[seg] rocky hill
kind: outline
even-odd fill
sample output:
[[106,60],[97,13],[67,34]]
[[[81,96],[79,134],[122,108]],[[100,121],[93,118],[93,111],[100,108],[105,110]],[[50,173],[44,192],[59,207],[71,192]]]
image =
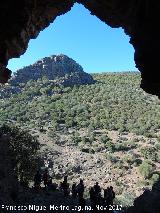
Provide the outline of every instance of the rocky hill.
[[[12,94],[19,94],[25,90],[25,85],[30,82],[31,82],[41,81],[44,87],[50,86],[49,85],[53,87],[55,86],[72,87],[75,85],[87,85],[95,83],[95,81],[91,75],[83,71],[83,68],[75,61],[67,56],[62,54],[59,55],[53,55],[49,57],[46,57],[38,61],[32,65],[25,67],[16,71],[10,80],[8,84],[4,85],[0,85],[0,99],[6,98],[10,98]],[[52,94],[51,90],[50,92],[49,90],[50,95]]]
[[49,57],[46,57],[38,61],[32,65],[28,66],[18,70],[17,71],[14,75],[10,81],[11,86],[12,85],[16,85],[22,83],[26,83],[30,80],[34,80],[35,81],[39,79],[42,79],[44,76],[50,80],[53,80],[54,82],[65,86],[69,86],[85,84],[90,84],[94,82],[92,76],[87,73],[84,72],[82,67],[72,59],[65,55],[61,54],[59,55],[53,55]]

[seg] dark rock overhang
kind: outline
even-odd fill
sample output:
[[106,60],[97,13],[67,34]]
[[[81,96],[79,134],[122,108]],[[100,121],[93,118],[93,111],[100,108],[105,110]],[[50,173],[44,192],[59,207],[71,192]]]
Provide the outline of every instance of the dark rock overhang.
[[13,1],[7,0],[2,0],[0,4],[0,27],[1,31],[0,36],[0,82],[5,83],[12,73],[6,68],[9,59],[18,57],[26,51],[29,40],[37,37],[40,31],[47,27],[56,17],[69,11],[75,2],[81,3],[92,12],[91,14],[95,15],[111,27],[122,27],[130,37],[130,43],[135,47],[135,62],[137,67],[141,73],[142,79],[141,86],[146,92],[160,96],[160,80],[158,67],[159,65],[159,56],[158,52],[160,48],[159,39],[159,31],[157,28],[159,25],[159,17],[160,5],[159,1],[145,0],[78,0],[77,1],[71,0],[17,0]]

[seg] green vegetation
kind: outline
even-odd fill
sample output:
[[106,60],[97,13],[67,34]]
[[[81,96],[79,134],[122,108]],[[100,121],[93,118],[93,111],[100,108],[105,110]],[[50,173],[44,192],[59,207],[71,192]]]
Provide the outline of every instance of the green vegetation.
[[150,177],[154,169],[153,166],[150,162],[144,161],[143,161],[141,165],[139,167],[139,171],[141,174],[145,179]]
[[[40,131],[50,137],[56,144],[61,145],[61,143],[73,146],[88,154],[88,156],[101,153],[104,157],[104,161],[107,162],[111,169],[111,176],[114,172],[116,179],[122,178],[123,184],[115,183],[115,185],[120,202],[127,206],[132,204],[136,194],[129,194],[124,193],[129,187],[128,185],[133,173],[135,181],[134,184],[142,188],[145,186],[147,187],[152,185],[159,179],[159,175],[156,173],[159,167],[157,166],[160,161],[160,156],[159,152],[160,148],[160,100],[156,97],[145,93],[140,87],[140,74],[136,73],[118,73],[92,74],[97,83],[90,85],[86,85],[67,87],[55,85],[46,78],[35,81],[30,81],[25,85],[20,85],[22,91],[13,95],[9,98],[3,89],[3,93],[4,99],[0,99],[0,126],[7,122],[11,123],[15,123],[25,129]],[[33,146],[32,140],[31,136],[27,136],[28,143],[20,136],[20,140],[29,145]],[[110,137],[113,130],[115,138]],[[19,137],[18,129],[17,134],[16,138]],[[61,135],[65,136],[61,141]],[[30,166],[31,161],[28,161]],[[136,180],[137,177],[141,179]]]
[[157,151],[158,151],[156,147],[149,146],[151,147],[145,147],[141,148],[141,152],[143,157],[146,159],[154,161],[158,161],[158,155]]
[[91,129],[100,129],[117,130],[120,132],[135,132],[136,134],[143,135],[147,133],[153,135],[156,130],[160,128],[160,102],[157,98],[147,94],[139,88],[140,80],[140,75],[137,73],[119,73],[115,74],[94,74],[93,77],[97,81],[95,84],[70,87],[54,86],[46,79],[44,85],[42,80],[34,81],[30,81],[26,84],[21,93],[15,94],[10,98],[6,98],[5,101],[0,100],[0,119],[1,123],[7,120],[11,120],[17,122],[21,125],[33,128],[47,127],[49,126],[56,130],[60,129],[62,126],[67,128],[72,127],[78,129],[88,127]]
[[160,176],[158,175],[160,174],[153,174],[150,180],[151,184],[152,185],[156,183],[158,181],[159,181]]
[[0,128],[0,133],[1,137],[3,135],[8,140],[9,144],[9,155],[8,157],[12,159],[12,163],[17,176],[20,181],[21,182],[27,184],[31,180],[33,180],[33,177],[37,168],[39,162],[37,153],[39,149],[40,148],[39,143],[35,137],[34,137],[26,131],[20,129],[14,126],[10,126],[4,125]]

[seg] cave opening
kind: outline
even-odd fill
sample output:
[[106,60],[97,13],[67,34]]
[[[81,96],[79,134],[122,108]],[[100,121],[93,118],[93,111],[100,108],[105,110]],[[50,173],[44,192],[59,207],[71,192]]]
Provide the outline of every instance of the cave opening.
[[28,65],[32,64],[36,61],[42,58],[55,54],[59,54],[61,53],[67,55],[77,61],[82,66],[85,71],[90,73],[97,72],[107,72],[134,71],[138,71],[135,66],[134,57],[134,50],[133,46],[129,42],[130,38],[124,32],[123,28],[114,29],[110,27],[100,20],[95,16],[91,15],[89,11],[83,6],[79,4],[74,4],[74,5],[70,12],[67,13],[56,18],[56,20],[46,29],[39,34],[38,38],[30,41],[26,53],[19,58],[9,60],[8,68],[14,71]]

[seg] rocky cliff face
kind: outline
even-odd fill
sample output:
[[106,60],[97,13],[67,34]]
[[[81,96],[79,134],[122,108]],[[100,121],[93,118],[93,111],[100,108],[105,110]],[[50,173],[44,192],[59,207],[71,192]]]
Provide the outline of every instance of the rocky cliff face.
[[49,57],[46,57],[38,61],[34,64],[26,67],[17,71],[10,81],[11,86],[18,85],[21,83],[26,83],[30,80],[36,80],[41,79],[44,77],[48,77],[46,78],[55,82],[55,84],[60,84],[65,86],[69,86],[85,84],[89,84],[94,83],[92,76],[87,73],[84,72],[82,67],[72,59],[65,55],[61,54],[62,55],[53,55]]

